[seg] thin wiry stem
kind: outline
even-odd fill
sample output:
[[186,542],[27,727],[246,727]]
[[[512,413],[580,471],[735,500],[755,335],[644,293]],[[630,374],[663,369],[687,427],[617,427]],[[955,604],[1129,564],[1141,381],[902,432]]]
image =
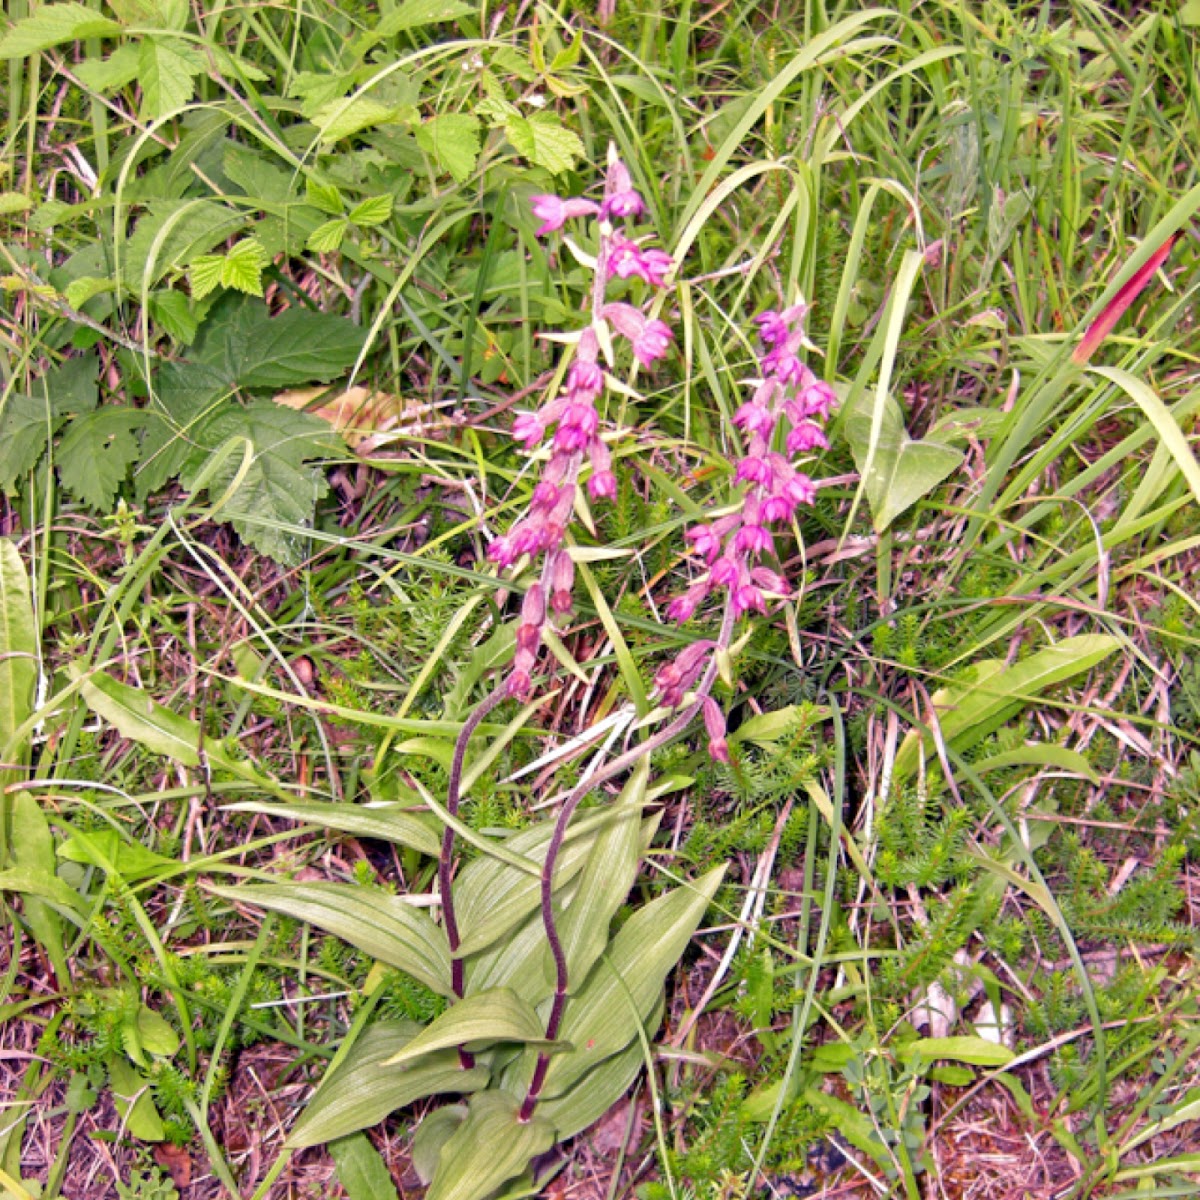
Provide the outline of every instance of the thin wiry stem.
[[[718,654],[729,647],[734,623],[733,601],[727,599],[721,628],[707,667],[695,687],[693,700],[668,724],[644,742],[627,751],[583,781],[567,796],[559,812],[547,850],[541,878],[541,910],[544,929],[554,960],[556,972],[556,989],[546,1028],[546,1041],[555,1041],[560,1031],[569,985],[568,965],[553,910],[553,876],[569,823],[579,804],[596,787],[634,767],[641,760],[685,731],[697,716],[716,678]],[[538,1057],[531,1082],[520,1112],[520,1120],[528,1121],[532,1115],[545,1080],[550,1061],[548,1053],[542,1051]]]
[[[460,999],[464,996],[464,964],[457,952],[460,940],[453,899],[452,881],[454,830],[449,824],[443,830],[438,872],[444,926],[451,951],[451,980],[453,993]],[[493,691],[466,719],[456,741],[448,783],[446,809],[451,816],[457,817],[459,812],[462,775],[468,743],[482,722],[506,697],[502,686]],[[459,1051],[460,1065],[466,1070],[474,1066],[474,1056],[460,1046]]]

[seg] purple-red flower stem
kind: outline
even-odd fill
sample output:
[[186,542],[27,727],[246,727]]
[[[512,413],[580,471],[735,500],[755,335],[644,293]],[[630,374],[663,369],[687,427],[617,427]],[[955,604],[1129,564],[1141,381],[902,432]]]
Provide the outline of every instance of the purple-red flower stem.
[[[645,741],[622,754],[580,783],[565,799],[560,809],[547,850],[541,878],[541,909],[543,924],[555,964],[556,989],[546,1028],[546,1041],[554,1041],[559,1034],[569,986],[568,964],[553,912],[553,880],[555,868],[571,819],[582,800],[598,786],[634,767],[641,760],[686,731],[701,710],[716,678],[718,652],[729,648],[735,621],[734,605],[730,599],[725,605],[721,627],[716,641],[711,644],[711,656],[703,674],[695,686],[693,699],[671,722]],[[521,1121],[528,1121],[533,1114],[549,1068],[549,1055],[543,1051],[538,1057],[530,1085],[518,1116]]]

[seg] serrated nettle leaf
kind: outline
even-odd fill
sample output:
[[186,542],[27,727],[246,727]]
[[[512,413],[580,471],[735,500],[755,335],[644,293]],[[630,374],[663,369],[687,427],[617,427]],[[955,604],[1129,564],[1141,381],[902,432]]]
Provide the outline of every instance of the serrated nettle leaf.
[[110,510],[120,485],[127,479],[130,467],[139,457],[139,445],[135,434],[146,422],[141,410],[105,406],[73,421],[58,447],[56,461],[59,477],[64,487],[76,498],[96,511]]
[[190,102],[195,92],[195,77],[205,72],[206,64],[202,56],[180,38],[149,36],[142,41],[139,52],[138,78],[142,87],[142,117],[156,120],[173,114]]
[[349,214],[349,220],[353,223],[362,227],[369,227],[381,224],[391,217],[395,198],[389,193],[367,198],[354,207]]
[[650,1016],[667,975],[678,962],[725,874],[724,865],[688,885],[683,885],[639,909],[619,931],[583,986],[568,1003],[559,1036],[574,1049],[551,1060],[543,1093],[547,1098],[564,1093],[599,1063],[623,1049],[636,1035],[636,1022],[644,1022]]
[[[1110,635],[1086,634],[1066,638],[1033,654],[1010,667],[1000,660],[985,660],[975,665],[973,679],[935,692],[931,699],[938,716],[942,737],[960,751],[978,743],[1036,699],[1049,688],[1090,670],[1119,648],[1120,640]],[[922,736],[917,730],[907,735],[896,756],[894,770],[897,780],[911,775],[918,766]],[[926,737],[927,751],[932,750],[932,743]]]
[[336,251],[340,246],[350,225],[345,217],[336,217],[318,226],[309,236],[306,242],[306,249],[316,253],[331,253]]
[[474,1094],[468,1103],[468,1116],[445,1142],[426,1200],[481,1200],[506,1181],[520,1174],[535,1157],[549,1149],[555,1142],[555,1130],[549,1122],[536,1116],[523,1123],[519,1118],[520,1100],[501,1092],[487,1091]]
[[466,113],[448,113],[435,116],[417,127],[414,132],[418,145],[431,157],[438,167],[447,172],[459,183],[464,182],[474,169],[481,147],[481,122],[474,115]]
[[[899,404],[889,394],[885,401],[878,441],[864,480],[864,488],[877,532],[884,532],[895,519],[928,494],[962,464],[963,452],[954,447],[928,439],[916,441],[908,436]],[[859,470],[866,470],[873,426],[873,398],[864,393],[853,406],[847,409],[844,426],[845,436]]]
[[[461,935],[460,952],[466,956],[490,946],[537,908],[540,902],[540,880],[492,857],[482,857],[474,860],[463,869],[455,886],[456,914]],[[584,867],[599,828],[611,818],[606,810],[578,819],[569,831],[556,867],[555,888],[559,889]],[[545,822],[520,832],[505,843],[507,849],[537,864],[543,862],[553,827],[553,822]]]
[[385,1062],[384,1066],[394,1066],[415,1061],[432,1052],[462,1046],[483,1046],[499,1042],[544,1043],[545,1026],[535,1009],[509,988],[497,988],[468,997],[453,1004],[407,1044]]
[[373,33],[376,38],[381,39],[391,37],[401,32],[434,24],[452,21],[471,14],[474,10],[461,0],[402,0],[401,4],[381,17],[380,21]]
[[19,479],[33,468],[41,457],[52,434],[61,423],[61,418],[53,419],[46,399],[15,392],[9,395],[0,414],[0,488],[11,493]]
[[121,25],[80,3],[43,4],[35,14],[18,21],[0,40],[0,59],[22,58],[65,43],[94,38],[111,37],[121,32]]
[[272,318],[265,305],[248,297],[230,295],[217,303],[203,326],[192,355],[194,362],[216,369],[227,390],[238,388],[280,389],[307,383],[328,382],[340,375],[356,361],[368,332],[347,318],[305,309],[290,309]]
[[441,995],[452,996],[449,949],[445,933],[428,914],[398,896],[352,884],[305,882],[215,887],[211,890],[227,899],[279,912],[309,923],[344,940],[375,959],[405,971]]
[[305,192],[308,203],[326,214],[333,216],[343,216],[345,211],[345,205],[340,191],[335,184],[322,182],[308,175],[305,180]]
[[313,1146],[376,1125],[391,1113],[419,1099],[438,1094],[466,1094],[487,1086],[490,1071],[483,1065],[463,1070],[456,1049],[428,1055],[423,1062],[399,1068],[385,1068],[385,1061],[403,1049],[423,1028],[412,1021],[380,1021],[367,1026],[341,1064],[328,1073],[286,1140],[289,1148]]
[[334,1141],[329,1148],[336,1167],[338,1180],[346,1192],[347,1200],[398,1200],[398,1195],[390,1173],[379,1152],[363,1134],[354,1134]]
[[80,692],[90,709],[117,729],[121,736],[187,766],[199,766],[199,747],[201,743],[201,732],[199,724],[166,708],[140,689],[129,686],[103,672],[87,672],[77,663],[70,668],[72,678],[81,678]]
[[552,113],[539,112],[527,117],[516,116],[505,123],[505,135],[516,151],[532,163],[558,175],[570,170],[585,154],[583,143],[575,133],[563,126]]
[[414,849],[427,856],[436,858],[440,852],[440,838],[427,820],[399,804],[383,804],[367,807],[359,804],[318,802],[286,804],[258,802],[241,802],[225,806],[225,811],[252,812],[275,818],[284,818],[362,837],[376,838]]

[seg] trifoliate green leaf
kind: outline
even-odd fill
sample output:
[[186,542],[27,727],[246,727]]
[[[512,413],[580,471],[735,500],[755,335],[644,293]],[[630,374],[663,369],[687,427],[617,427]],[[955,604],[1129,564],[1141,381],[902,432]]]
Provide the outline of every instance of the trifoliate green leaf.
[[464,182],[474,169],[480,150],[481,138],[480,133],[481,123],[475,115],[464,113],[451,113],[435,116],[414,130],[419,145],[432,158],[439,168],[447,172],[458,182]]
[[251,237],[237,242],[225,255],[221,275],[221,283],[225,286],[249,295],[262,296],[262,271],[267,259],[262,246]]
[[576,161],[584,157],[585,149],[578,136],[561,124],[553,114],[541,112],[526,118],[516,116],[505,123],[506,136],[516,151],[535,165],[540,166],[556,175],[571,169]]
[[205,60],[180,39],[168,37],[147,37],[140,46],[138,77],[143,89],[142,116],[151,119],[165,117],[179,110],[192,99],[195,89],[194,78],[206,70]]
[[361,227],[369,227],[378,225],[388,220],[392,213],[393,207],[393,196],[389,194],[383,194],[364,200],[354,207],[349,214],[349,221]]
[[330,253],[339,249],[349,226],[345,217],[337,217],[322,224],[310,234],[306,242],[306,249],[318,253]]
[[34,15],[21,20],[0,39],[0,59],[22,58],[52,47],[79,40],[112,36],[121,32],[121,25],[78,3],[44,4]]
[[143,414],[138,410],[106,406],[77,419],[71,425],[58,447],[56,458],[60,482],[73,496],[94,510],[102,512],[111,508],[118,489],[127,477],[131,464],[138,458],[139,446],[134,432],[144,424]]

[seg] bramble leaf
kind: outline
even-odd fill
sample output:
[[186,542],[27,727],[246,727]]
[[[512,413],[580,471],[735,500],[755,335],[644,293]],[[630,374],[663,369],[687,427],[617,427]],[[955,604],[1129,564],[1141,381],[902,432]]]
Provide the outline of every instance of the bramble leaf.
[[348,217],[349,221],[362,227],[369,227],[379,225],[388,219],[392,214],[394,199],[390,193],[386,193],[363,200],[351,210]]
[[144,416],[139,410],[116,407],[98,409],[73,421],[57,449],[56,460],[60,481],[75,497],[96,511],[106,511],[111,507],[120,486],[127,478],[130,466],[138,458],[139,447],[135,432],[144,425]]
[[105,59],[86,59],[75,68],[76,76],[91,90],[106,93],[116,90],[134,81],[138,77],[140,58],[140,49],[135,43],[124,43]]
[[539,112],[528,117],[514,116],[505,121],[505,134],[516,151],[532,163],[558,175],[571,169],[576,161],[584,157],[585,149],[582,142],[574,132],[568,129],[551,113]]
[[139,55],[138,78],[141,84],[143,97],[142,116],[155,120],[170,115],[187,104],[195,93],[194,78],[207,70],[203,57],[178,38],[164,37],[147,37],[141,44]]

